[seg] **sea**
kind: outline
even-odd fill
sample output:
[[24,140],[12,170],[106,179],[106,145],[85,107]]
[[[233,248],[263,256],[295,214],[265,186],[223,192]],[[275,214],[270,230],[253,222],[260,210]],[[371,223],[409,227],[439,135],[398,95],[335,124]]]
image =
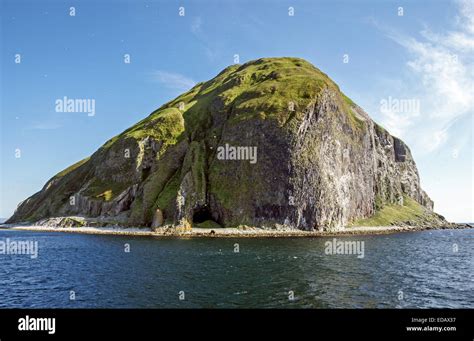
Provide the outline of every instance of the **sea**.
[[59,232],[43,232],[0,229],[0,307],[5,308],[402,308],[474,308],[474,229],[438,230],[378,235],[305,238],[201,238],[151,237],[79,234]]

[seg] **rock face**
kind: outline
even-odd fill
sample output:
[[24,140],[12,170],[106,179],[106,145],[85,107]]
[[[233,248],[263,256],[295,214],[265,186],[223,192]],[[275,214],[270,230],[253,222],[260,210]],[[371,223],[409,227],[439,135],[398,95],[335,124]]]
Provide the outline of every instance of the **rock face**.
[[152,221],[151,227],[153,228],[157,228],[162,226],[164,221],[163,216],[163,215],[162,211],[158,208],[157,208]]
[[[244,225],[272,228],[283,226],[305,230],[335,230],[384,213],[384,208],[391,207],[402,213],[394,218],[382,217],[389,223],[428,224],[445,224],[444,219],[432,212],[433,203],[421,188],[417,169],[409,149],[403,141],[391,135],[341,92],[336,84],[326,75],[306,61],[296,58],[265,58],[226,68],[210,81],[198,84],[189,91],[163,106],[132,127],[110,140],[89,158],[75,164],[53,177],[42,190],[21,203],[9,222],[31,221],[60,216],[106,217],[126,226],[155,226],[164,224],[185,227],[206,221],[213,221],[224,227]],[[412,211],[404,210],[408,201]],[[255,150],[255,160],[249,157]]]

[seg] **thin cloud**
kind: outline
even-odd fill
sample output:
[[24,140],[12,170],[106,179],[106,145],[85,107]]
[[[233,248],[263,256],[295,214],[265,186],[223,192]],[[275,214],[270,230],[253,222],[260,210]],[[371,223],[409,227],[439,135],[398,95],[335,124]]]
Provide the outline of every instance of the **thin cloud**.
[[193,19],[191,25],[191,32],[196,35],[199,35],[201,32],[202,21],[201,17],[197,17]]
[[211,40],[203,29],[203,22],[202,18],[198,16],[193,19],[190,26],[190,30],[193,35],[196,39],[201,45],[206,55],[210,61],[214,61],[217,59],[218,55],[217,49],[215,47],[215,43],[212,39]]
[[395,136],[399,137],[403,136],[403,134],[413,123],[413,115],[410,113],[403,113],[395,112],[391,110],[388,110],[383,112],[384,119],[383,124],[388,131]]
[[184,91],[188,90],[194,86],[196,82],[190,78],[178,73],[174,73],[160,70],[156,70],[151,73],[152,80],[161,84],[170,89],[175,90]]
[[383,28],[379,24],[375,23],[377,27],[383,30],[387,36],[405,49],[411,58],[405,64],[414,77],[408,87],[414,89],[411,96],[420,99],[422,115],[409,115],[389,112],[383,113],[384,123],[388,129],[393,128],[400,135],[416,133],[420,137],[418,141],[423,149],[429,152],[436,150],[448,141],[450,137],[450,128],[456,120],[466,115],[472,115],[474,104],[474,65],[472,57],[474,50],[474,23],[472,15],[472,1],[458,1],[458,13],[453,30],[439,34],[432,32],[428,27],[420,32],[422,38],[420,39],[400,34],[392,29]]

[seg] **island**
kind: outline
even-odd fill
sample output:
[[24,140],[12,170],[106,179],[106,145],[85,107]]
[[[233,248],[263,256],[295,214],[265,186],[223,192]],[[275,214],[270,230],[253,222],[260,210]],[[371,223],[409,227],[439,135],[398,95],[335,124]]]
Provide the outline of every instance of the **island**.
[[14,214],[6,223],[10,226],[26,225],[69,230],[113,233],[117,232],[159,235],[265,235],[313,235],[337,233],[366,233],[459,227],[433,211],[433,202],[421,187],[417,168],[408,146],[372,120],[364,110],[343,94],[336,83],[320,70],[302,58],[263,58],[240,65],[231,65],[209,81],[197,84],[187,92],[167,103],[133,126],[109,140],[89,157],[74,164],[52,177],[39,192],[20,203]]

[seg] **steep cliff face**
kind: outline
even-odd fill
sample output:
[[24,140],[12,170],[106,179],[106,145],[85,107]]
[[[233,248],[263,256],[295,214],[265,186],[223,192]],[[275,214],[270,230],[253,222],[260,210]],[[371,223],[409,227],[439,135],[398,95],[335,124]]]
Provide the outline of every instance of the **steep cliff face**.
[[208,222],[222,226],[245,225],[267,227],[283,226],[307,230],[335,230],[351,224],[371,224],[375,222],[442,225],[445,219],[432,212],[433,203],[421,188],[417,169],[408,147],[370,119],[368,115],[341,92],[336,84],[319,70],[304,60],[295,58],[265,58],[226,68],[212,80],[197,85],[189,91],[163,106],[134,126],[110,140],[88,159],[79,162],[53,177],[42,190],[21,203],[9,222],[31,221],[60,216],[83,216],[130,226],[157,226],[168,224],[185,227]]

